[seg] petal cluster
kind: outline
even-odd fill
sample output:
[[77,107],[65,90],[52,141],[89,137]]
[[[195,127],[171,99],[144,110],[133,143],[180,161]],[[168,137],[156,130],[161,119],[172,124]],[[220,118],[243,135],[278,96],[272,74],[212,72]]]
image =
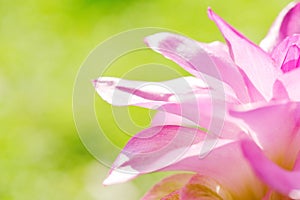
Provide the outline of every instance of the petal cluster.
[[142,174],[160,171],[186,171],[191,173],[185,174],[178,174],[165,179],[152,188],[144,197],[145,200],[156,199],[284,199],[300,199],[300,88],[300,19],[300,3],[291,2],[278,16],[267,35],[258,46],[253,43],[211,10],[207,9],[209,18],[214,21],[225,38],[226,44],[220,42],[202,43],[174,33],[158,33],[145,38],[145,42],[150,48],[175,62],[189,72],[192,76],[161,82],[130,81],[111,77],[101,77],[94,81],[94,86],[101,97],[110,104],[117,106],[133,105],[158,110],[150,127],[136,134],[126,145],[114,163],[104,184],[108,185],[128,181]]

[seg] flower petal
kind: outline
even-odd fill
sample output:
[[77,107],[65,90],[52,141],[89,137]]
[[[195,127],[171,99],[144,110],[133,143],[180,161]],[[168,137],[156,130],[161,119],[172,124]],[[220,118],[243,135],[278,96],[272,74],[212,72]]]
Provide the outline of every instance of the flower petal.
[[223,35],[226,41],[230,51],[231,56],[234,61],[246,74],[249,78],[252,83],[265,98],[266,100],[270,100],[272,96],[272,87],[275,80],[279,73],[279,71],[274,68],[273,62],[269,55],[237,31],[221,18],[217,15],[209,8],[208,13],[209,17],[216,23]]
[[242,147],[245,157],[248,161],[254,171],[259,178],[275,190],[279,192],[288,196],[293,199],[300,199],[300,171],[287,171],[281,168],[271,161],[267,159],[267,158],[255,143],[248,140],[242,141]]
[[299,51],[300,43],[300,35],[298,34],[294,34],[296,35],[289,36],[284,39],[280,44],[275,47],[271,54],[272,57],[275,62],[276,68],[280,69],[285,73],[299,67],[300,62],[299,64],[298,62],[300,54],[300,49]]
[[245,109],[245,107],[237,106],[230,111],[231,115],[244,121],[253,139],[259,146],[263,148],[265,153],[273,159],[275,159],[283,165],[288,165],[285,163],[287,155],[295,157],[296,149],[292,154],[291,149],[291,143],[294,139],[296,133],[297,127],[299,120],[297,116],[300,110],[300,104],[296,103],[286,102],[274,102],[271,104],[261,105],[249,109]]
[[[166,167],[180,157],[192,144],[197,143],[205,137],[206,134],[197,129],[169,125],[167,126],[157,126],[146,129],[135,135],[126,145],[114,163],[110,176],[105,181],[106,184],[113,184],[117,182],[115,180],[119,179],[119,182],[123,182],[133,178],[140,174],[147,173]],[[120,173],[128,174],[128,177],[115,176],[115,172]],[[174,152],[171,155],[167,156],[169,152]]]
[[227,110],[226,112],[227,107],[226,103],[221,100],[217,99],[213,99],[209,97],[202,97],[197,99],[196,103],[193,98],[191,101],[187,100],[181,104],[173,104],[163,105],[157,109],[161,110],[165,112],[158,112],[156,116],[154,117],[153,122],[154,125],[183,125],[185,126],[205,129],[207,132],[215,136],[228,139],[236,139],[242,136],[245,129],[244,129],[237,125],[232,117],[228,115]]
[[152,119],[151,121],[151,125],[153,128],[153,126],[172,125],[177,125],[189,127],[193,127],[195,128],[200,126],[196,123],[180,115],[175,114],[167,112],[168,111],[159,111],[161,110],[157,111],[155,115]]
[[[243,195],[253,196],[253,199],[259,199],[263,194],[264,187],[257,182],[245,160],[244,162],[239,142],[235,142],[230,140],[220,139],[207,139],[207,135],[198,129],[189,128],[177,126],[165,126],[161,127],[152,127],[141,132],[131,139],[125,147],[113,165],[111,173],[105,181],[105,184],[113,184],[119,182],[125,182],[141,174],[159,171],[182,170],[200,173],[219,181],[225,187],[236,196],[242,198]],[[215,143],[214,149],[205,149],[211,153],[202,152],[205,143],[204,139]],[[201,152],[207,155],[205,158],[201,159],[199,157]],[[120,176],[119,173],[127,175],[125,176]],[[243,183],[246,181],[249,185]]]
[[172,60],[181,66],[186,70],[195,76],[204,80],[210,79],[206,75],[216,78],[229,85],[235,92],[239,99],[243,102],[249,102],[249,97],[244,82],[243,77],[240,72],[240,69],[234,64],[230,58],[229,54],[223,44],[219,42],[215,42],[210,44],[200,43],[193,40],[180,35],[169,33],[158,33],[145,38],[145,41],[150,48],[159,53]]
[[175,195],[173,194],[174,190],[175,192],[183,187],[191,178],[194,174],[175,174],[164,179],[152,187],[145,195],[142,199],[143,200],[155,200],[160,199],[169,195]]
[[180,101],[179,96],[190,95],[194,95],[198,93],[204,94],[208,94],[208,89],[207,85],[200,80],[193,77],[188,77],[178,78],[173,80],[161,82],[155,82],[133,81],[110,77],[102,77],[94,81],[94,86],[98,94],[106,101],[111,104],[116,106],[120,106],[135,105],[144,107],[149,108],[157,107],[168,103],[172,103]]
[[280,13],[273,24],[268,33],[266,37],[261,41],[260,45],[265,51],[270,52],[284,39],[288,36],[290,36],[296,33],[300,33],[300,3],[294,1],[287,5]]
[[152,125],[183,125],[204,128],[217,135],[222,131],[224,124],[229,134],[233,135],[229,137],[235,137],[240,131],[240,129],[232,123],[227,123],[225,110],[226,101],[236,102],[235,97],[224,97],[213,89],[207,89],[206,85],[199,80],[193,77],[188,77],[162,82],[151,82],[129,81],[117,78],[103,77],[95,81],[95,86],[100,96],[105,100],[114,105],[120,106],[131,105],[135,105],[158,110],[159,112],[153,121]]
[[195,200],[204,199],[217,199],[228,200],[232,200],[232,198],[230,194],[221,184],[214,180],[208,177],[197,174],[196,173],[182,189],[180,193],[181,193],[180,198],[181,196],[181,199]]
[[287,92],[285,87],[281,81],[277,80],[276,80],[273,86],[273,96],[272,100],[288,100],[289,98],[288,92]]
[[295,69],[287,73],[285,73],[281,76],[279,78],[280,82],[281,81],[285,88],[289,96],[292,101],[300,101],[300,92],[299,87],[300,81],[299,76],[300,78],[300,68]]

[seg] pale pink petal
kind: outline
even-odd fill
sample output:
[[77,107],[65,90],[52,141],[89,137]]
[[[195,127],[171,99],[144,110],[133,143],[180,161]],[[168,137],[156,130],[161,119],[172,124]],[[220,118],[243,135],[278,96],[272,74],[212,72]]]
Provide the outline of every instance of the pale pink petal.
[[95,86],[100,96],[105,100],[114,105],[120,106],[131,105],[135,105],[153,109],[159,110],[158,116],[154,118],[153,125],[184,125],[205,128],[217,136],[225,127],[228,134],[231,134],[233,138],[242,131],[233,123],[227,123],[226,113],[225,110],[227,101],[236,102],[235,97],[223,96],[214,90],[208,89],[207,90],[200,80],[192,77],[187,77],[164,82],[155,83],[151,82],[150,83],[135,81],[130,81],[114,78],[104,77],[99,79],[95,82]]
[[277,77],[280,72],[274,67],[273,62],[270,56],[259,47],[250,41],[228,24],[221,18],[217,15],[209,8],[208,13],[209,17],[216,23],[223,35],[228,45],[232,58],[237,65],[244,71],[249,78],[252,83],[265,98],[266,100],[270,100],[272,97],[272,88],[273,84]]
[[273,86],[273,96],[272,100],[276,101],[279,100],[289,100],[289,96],[287,91],[285,87],[281,81],[277,80],[276,80]]
[[199,79],[192,77],[188,77],[178,78],[173,80],[161,82],[155,82],[133,81],[110,77],[102,77],[94,81],[94,86],[97,92],[104,100],[113,105],[118,106],[136,105],[148,108],[153,108],[169,103],[181,102],[181,97],[186,95],[190,95],[194,96],[199,93],[202,94],[209,94],[209,90],[207,85]]
[[288,196],[293,199],[300,199],[300,171],[289,171],[285,170],[274,163],[268,159],[255,143],[248,140],[242,141],[242,147],[244,155],[247,160],[258,177],[272,188],[277,191],[283,194]]
[[168,111],[162,111],[158,110],[152,119],[151,122],[151,126],[171,125],[177,125],[191,127],[198,127],[198,124],[180,115],[175,114],[167,112]]
[[228,200],[232,200],[232,197],[226,188],[225,188],[219,183],[217,181],[205,176],[206,175],[195,174],[189,181],[182,189],[180,192],[180,199],[187,200],[217,199]]
[[190,179],[194,174],[176,174],[163,179],[163,180],[158,183],[152,187],[142,199],[143,200],[157,200],[162,198],[165,197],[167,198],[169,196],[176,195],[172,192],[176,192],[178,196],[179,195],[178,190],[182,188]]
[[300,52],[299,48],[300,44],[300,35],[298,34],[294,34],[296,35],[289,36],[284,39],[280,44],[275,47],[271,54],[272,57],[275,62],[276,68],[280,69],[285,73],[290,71],[298,67],[299,67],[299,60]]
[[[197,129],[178,126],[166,125],[168,126],[157,126],[146,129],[135,135],[126,145],[114,163],[110,176],[105,180],[105,184],[113,184],[119,182],[124,182],[137,176],[140,174],[152,172],[165,167],[176,160],[178,157],[182,156],[189,147],[195,143],[198,143],[205,138],[205,133],[204,133]],[[121,176],[118,175],[123,173],[127,175]],[[172,153],[168,157],[168,153]]]
[[226,109],[226,105],[221,101],[217,100],[213,100],[208,97],[204,97],[202,98],[198,98],[196,103],[193,101],[186,101],[182,104],[170,104],[162,106],[157,109],[164,111],[164,112],[159,111],[155,116],[152,121],[152,125],[180,125],[197,128],[204,129],[211,134],[222,138],[231,139],[235,139],[239,138],[243,135],[244,129],[237,124],[236,124],[233,118],[227,114]]
[[283,165],[287,165],[284,162],[287,155],[294,157],[296,151],[292,152],[287,150],[292,149],[291,143],[294,139],[296,132],[296,128],[299,121],[299,116],[300,107],[298,103],[285,102],[277,103],[275,102],[264,105],[260,105],[253,107],[249,109],[244,106],[236,106],[230,111],[231,115],[239,119],[241,119],[245,122],[245,126],[247,126],[250,134],[260,147],[262,147],[265,153],[273,159],[275,159]]
[[[112,184],[120,182],[124,182],[134,178],[139,175],[152,172],[159,171],[182,170],[200,173],[219,181],[225,187],[236,196],[241,198],[244,195],[253,196],[253,199],[259,199],[262,195],[264,187],[258,183],[256,178],[252,173],[247,163],[244,161],[239,142],[235,142],[230,140],[211,138],[211,142],[215,143],[214,150],[206,149],[206,151],[211,151],[205,158],[200,159],[200,152],[205,154],[208,152],[202,152],[205,142],[206,134],[197,129],[175,126],[165,126],[163,127],[154,127],[145,130],[138,134],[129,141],[113,165],[111,173],[104,183],[107,184]],[[213,140],[217,140],[216,144]]]
[[240,72],[240,69],[234,64],[230,58],[229,54],[223,44],[219,42],[215,42],[210,44],[200,43],[193,40],[180,35],[169,33],[157,33],[159,34],[152,35],[145,38],[145,41],[150,48],[159,53],[172,60],[181,66],[186,70],[197,77],[202,79],[210,84],[207,75],[216,78],[229,85],[234,90],[240,101],[245,102],[250,102],[248,93],[244,83],[243,77]]
[[260,46],[265,50],[269,52],[270,52],[284,39],[288,36],[290,36],[296,33],[300,33],[300,5],[298,2],[294,1],[295,2],[292,2],[283,9],[278,16],[269,31],[269,32],[265,38],[261,41]]
[[296,69],[291,71],[287,73],[286,73],[279,77],[280,82],[281,81],[285,88],[291,100],[296,101],[300,101],[300,91],[299,87],[300,83],[300,68],[298,68]]

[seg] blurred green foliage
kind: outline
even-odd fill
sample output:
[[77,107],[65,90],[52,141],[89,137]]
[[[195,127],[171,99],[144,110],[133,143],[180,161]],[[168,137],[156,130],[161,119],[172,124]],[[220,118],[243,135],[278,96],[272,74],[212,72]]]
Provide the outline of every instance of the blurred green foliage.
[[[72,90],[78,69],[89,53],[95,46],[109,37],[122,31],[139,27],[156,27],[169,28],[201,41],[223,40],[216,27],[206,16],[206,9],[209,5],[220,15],[251,39],[257,42],[265,35],[276,14],[290,1],[284,0],[265,1],[255,0],[227,0],[226,2],[213,0],[154,0],[150,1],[134,0],[66,0],[41,1],[35,0],[0,0],[0,59],[1,63],[0,70],[0,200],[65,199],[138,199],[162,174],[147,175],[129,183],[104,188],[101,184],[109,169],[101,165],[86,151],[77,134],[72,115]],[[121,147],[130,138],[117,135],[123,133],[115,127],[112,116],[108,113],[105,119],[107,134],[113,133],[111,140]],[[121,61],[114,70],[108,71],[107,75],[120,76],[137,63],[144,61],[137,55],[125,61],[123,70]],[[130,108],[134,121],[139,124],[141,129],[149,124],[149,111],[142,109]],[[101,121],[101,113],[109,112],[111,108],[98,97],[95,103]],[[179,70],[178,66],[153,53],[148,55],[159,63],[163,62]],[[136,77],[140,79],[150,80],[146,73]]]

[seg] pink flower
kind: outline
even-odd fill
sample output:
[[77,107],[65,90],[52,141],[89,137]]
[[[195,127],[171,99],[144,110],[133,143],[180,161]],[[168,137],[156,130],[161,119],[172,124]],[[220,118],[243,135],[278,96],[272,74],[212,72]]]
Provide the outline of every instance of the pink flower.
[[[279,15],[268,33],[258,47],[209,9],[208,16],[216,23],[227,43],[214,42],[209,44],[201,43],[185,37],[169,33],[159,33],[148,37],[144,40],[150,48],[177,63],[193,75],[193,77],[186,77],[159,83],[154,83],[123,80],[116,78],[102,77],[95,81],[95,88],[103,99],[116,106],[134,105],[158,110],[151,127],[136,134],[126,145],[116,160],[108,177],[103,184],[108,185],[128,181],[142,174],[158,171],[178,170],[192,172],[174,175],[157,184],[145,195],[144,199],[252,199],[300,199],[300,89],[297,87],[300,83],[300,3],[290,3]],[[215,129],[214,123],[221,126]],[[199,159],[199,153],[204,156]],[[213,147],[212,151],[206,146]]]

